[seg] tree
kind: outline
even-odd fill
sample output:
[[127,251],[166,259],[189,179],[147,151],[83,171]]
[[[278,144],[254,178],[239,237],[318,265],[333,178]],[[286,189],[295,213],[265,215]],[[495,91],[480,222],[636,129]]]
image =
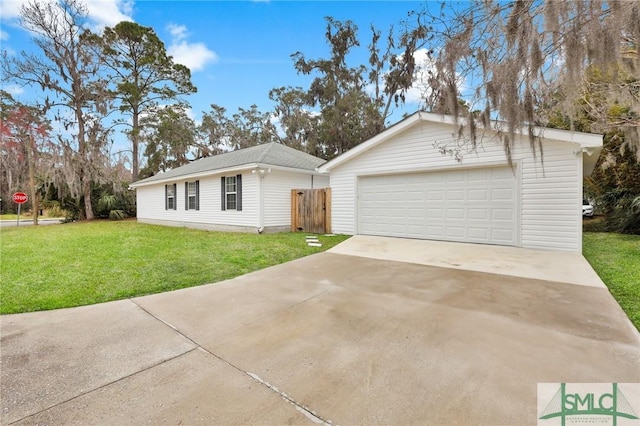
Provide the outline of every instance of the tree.
[[[407,92],[419,85],[429,84],[429,81],[421,81],[423,73],[430,74],[430,70],[423,68],[431,66],[432,51],[424,48],[433,38],[432,29],[423,23],[424,15],[413,12],[408,13],[410,19],[399,22],[402,29],[398,37],[394,36],[394,26],[390,27],[386,39],[386,48],[381,45],[382,32],[371,25],[372,37],[369,47],[369,83],[374,89],[374,98],[379,108],[383,108],[381,114],[384,120],[388,118],[392,105],[405,104]],[[417,57],[421,50],[425,50],[426,56],[427,63],[419,63]],[[422,90],[425,96],[432,96],[431,86]]]
[[359,46],[357,34],[358,27],[351,21],[340,22],[328,16],[325,36],[330,49],[330,57],[326,59],[307,59],[302,52],[297,52],[292,55],[295,69],[302,74],[309,75],[313,73],[318,74],[311,83],[306,95],[306,101],[310,106],[319,110],[321,118],[317,123],[317,150],[322,150],[324,158],[332,158],[339,155],[382,130],[384,126],[384,118],[379,110],[376,100],[366,93],[366,67],[362,65],[352,67],[347,64],[347,57],[353,48]]
[[319,147],[317,127],[320,119],[320,114],[314,112],[309,109],[306,92],[300,87],[282,87],[272,89],[269,94],[269,98],[276,103],[274,114],[279,119],[279,123],[284,133],[279,140],[285,145],[309,153],[316,156],[322,157],[324,153]]
[[0,192],[7,199],[9,194],[28,187],[29,196],[33,217],[34,225],[38,224],[40,193],[47,183],[52,182],[53,166],[49,136],[50,126],[48,121],[39,109],[17,102],[5,91],[0,92],[0,136],[2,143],[0,149],[2,160],[2,188]]
[[87,8],[79,0],[49,1],[31,0],[21,6],[21,26],[33,34],[33,42],[41,54],[22,52],[20,57],[9,57],[5,51],[3,55],[2,67],[6,77],[24,84],[39,86],[50,94],[38,107],[45,112],[55,112],[55,118],[70,135],[58,135],[58,141],[64,151],[63,160],[60,164],[68,187],[73,197],[82,201],[85,218],[90,219],[94,217],[91,199],[91,184],[101,179],[101,170],[95,166],[97,157],[102,155],[107,141],[107,132],[101,127],[101,120],[107,113],[109,96],[100,77],[100,61],[89,47],[84,27],[87,17]]
[[[471,107],[467,115],[468,129],[474,141],[478,123],[498,130],[509,159],[516,131],[521,128],[528,129],[531,146],[536,149],[535,125],[546,125],[548,121],[538,108],[559,92],[563,93],[562,107],[572,122],[579,114],[576,106],[584,91],[585,75],[592,66],[611,75],[611,83],[602,88],[617,102],[624,100],[636,115],[626,123],[599,122],[593,129],[603,131],[624,127],[629,141],[634,140],[637,146],[640,104],[638,53],[637,48],[640,35],[640,2],[600,2],[581,0],[563,2],[531,0],[504,1],[475,1],[465,7],[452,7],[449,13],[444,13],[444,3],[440,13],[423,12],[431,19],[432,28],[439,30],[438,39],[440,44],[436,62],[437,72],[433,81],[434,89],[441,92],[449,108],[456,116],[461,115],[457,100],[465,85],[475,87],[475,92],[469,96]],[[506,128],[497,128],[495,118],[506,122]],[[599,106],[606,110],[607,104]]]
[[158,103],[178,100],[180,96],[196,92],[196,88],[192,85],[190,71],[186,66],[174,63],[172,57],[167,55],[165,46],[152,28],[142,26],[136,23],[124,21],[119,23],[113,28],[106,27],[101,38],[94,35],[91,39],[99,49],[99,53],[111,72],[112,94],[118,102],[120,112],[130,117],[131,121],[126,123],[130,128],[129,134],[132,150],[132,176],[134,181],[138,179],[139,169],[139,151],[141,128],[140,117],[150,112]]
[[196,133],[195,123],[187,114],[186,106],[178,104],[158,108],[145,118],[142,126],[145,130],[142,137],[146,142],[145,156],[147,157],[147,163],[141,174],[146,177],[178,167],[196,159],[189,159],[189,155],[193,146]]
[[251,105],[249,109],[238,108],[238,112],[232,115],[232,120],[229,124],[228,137],[227,143],[231,150],[236,150],[271,142],[276,142],[279,138],[275,126],[272,122],[270,113],[263,113],[259,111],[256,105]]
[[[603,230],[617,232],[640,233],[640,163],[637,150],[635,154],[626,140],[626,133],[623,127],[607,131],[604,135],[603,149],[592,175],[584,179],[584,196],[596,202],[597,212],[605,214],[607,219],[602,226]],[[628,121],[631,114],[630,107],[618,104],[612,106],[608,97],[604,96],[600,89],[606,85],[607,76],[593,68],[586,73],[583,96],[574,104],[575,116],[572,120],[561,107],[564,93],[558,92],[552,97],[553,101],[544,106],[549,127],[565,129],[573,128],[578,131],[588,131],[600,122],[621,123]],[[606,105],[611,105],[607,110]]]
[[229,136],[231,123],[230,119],[226,117],[226,108],[213,104],[212,103],[210,112],[203,112],[201,123],[197,129],[197,136],[195,146],[196,154],[196,158],[201,158],[226,152],[230,147],[229,142]]
[[421,23],[422,15],[410,13],[411,20],[401,22],[402,29],[396,37],[393,26],[383,40],[381,31],[371,26],[371,41],[367,48],[369,59],[367,64],[349,65],[349,57],[361,46],[357,26],[351,21],[341,22],[328,16],[325,37],[330,50],[328,58],[309,59],[299,51],[292,55],[295,69],[301,74],[315,76],[307,90],[299,87],[275,88],[270,92],[270,98],[276,102],[275,116],[279,119],[284,133],[281,142],[321,157],[330,159],[346,151],[383,130],[393,107],[405,103],[408,91],[413,87],[421,64],[417,63],[417,53],[424,48],[430,37],[429,29]]

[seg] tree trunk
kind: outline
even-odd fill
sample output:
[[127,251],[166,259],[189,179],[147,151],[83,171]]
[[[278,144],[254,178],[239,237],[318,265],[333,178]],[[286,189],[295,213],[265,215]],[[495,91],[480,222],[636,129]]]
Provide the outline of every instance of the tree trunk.
[[139,144],[139,113],[136,107],[133,114],[132,147],[132,181],[135,182],[138,180],[139,170],[139,158],[138,154]]
[[36,185],[35,182],[35,140],[31,134],[28,141],[27,152],[28,165],[29,181],[32,210],[33,224],[38,226],[39,207],[39,203]]
[[92,209],[91,198],[91,184],[90,179],[85,177],[82,184],[82,191],[84,200],[85,214],[85,218],[88,220],[93,220],[95,217]]
[[89,220],[93,220],[94,216],[91,203],[91,173],[88,172],[89,168],[88,149],[86,139],[84,117],[82,111],[82,105],[76,102],[76,117],[78,121],[78,151],[79,159],[81,163],[80,174],[79,178],[81,187],[82,195],[84,199],[85,215],[85,219]]

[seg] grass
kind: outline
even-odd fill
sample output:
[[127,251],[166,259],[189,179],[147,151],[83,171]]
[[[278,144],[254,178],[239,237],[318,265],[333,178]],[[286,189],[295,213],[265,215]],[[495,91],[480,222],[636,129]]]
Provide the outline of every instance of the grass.
[[[17,221],[18,215],[16,214],[1,214],[0,217],[0,221],[4,220]],[[30,214],[21,213],[20,216],[20,220],[33,220],[33,216]],[[59,218],[55,216],[54,217],[50,217],[47,215],[41,215],[40,214],[39,219],[42,219]]]
[[0,289],[0,313],[5,314],[71,307],[122,299],[217,282],[325,250],[345,240],[347,236],[318,237],[323,244],[322,248],[306,246],[304,234],[283,233],[266,235],[210,232],[199,230],[138,224],[134,221],[96,221],[90,222],[38,227],[3,228],[0,235],[0,274],[2,282]]
[[640,331],[640,236],[609,233],[584,232],[583,237],[583,254],[609,289],[611,293],[636,327]]
[[[17,214],[3,214],[1,215],[0,216],[0,220],[9,220],[16,221],[18,216]],[[21,214],[19,218],[24,219],[25,217],[25,215]],[[30,215],[27,219],[31,219]]]
[[[345,240],[346,236],[320,237],[323,247],[310,247],[305,244],[304,235],[287,233],[263,235],[209,232],[197,230],[139,224],[134,221],[95,221],[90,222],[38,227],[3,228],[0,234],[0,313],[4,314],[71,307],[127,298],[217,282],[325,250]],[[605,233],[585,232],[583,253],[636,327],[640,330],[640,236]]]

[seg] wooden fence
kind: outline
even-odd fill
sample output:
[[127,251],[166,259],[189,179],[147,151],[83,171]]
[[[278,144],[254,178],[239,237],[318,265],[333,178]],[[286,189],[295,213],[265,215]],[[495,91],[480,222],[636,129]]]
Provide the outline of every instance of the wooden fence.
[[291,192],[291,232],[322,233],[331,233],[331,188],[323,188],[321,189],[293,189]]

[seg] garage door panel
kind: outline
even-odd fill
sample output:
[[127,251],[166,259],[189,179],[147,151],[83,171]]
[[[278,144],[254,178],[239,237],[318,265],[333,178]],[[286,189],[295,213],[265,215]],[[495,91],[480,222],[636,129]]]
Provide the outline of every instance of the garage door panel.
[[445,215],[444,209],[442,208],[436,208],[438,209],[433,208],[429,208],[426,212],[426,218],[429,219],[444,219]]
[[515,177],[508,167],[438,172],[368,177],[360,178],[358,209],[359,233],[363,234],[475,242],[506,245],[517,245],[517,218]]
[[447,174],[449,175],[444,175],[445,179],[440,180],[447,183],[452,184],[454,184],[459,183],[464,184],[466,180],[464,176],[459,175],[455,174]]
[[489,196],[490,192],[488,189],[469,189],[467,193],[467,199],[472,202],[477,201],[488,201],[490,200]]
[[445,236],[447,238],[453,239],[455,240],[464,239],[465,235],[465,228],[463,227],[448,226],[446,227]]
[[468,230],[469,234],[469,239],[473,239],[481,241],[489,241],[489,232],[490,231],[485,228],[479,228],[469,227]]
[[461,208],[449,208],[446,210],[446,214],[447,218],[453,220],[451,221],[460,220],[464,220],[465,218],[465,209]]
[[470,220],[487,220],[489,214],[488,209],[484,208],[485,209],[469,208],[468,212],[468,216]]
[[446,192],[446,197],[447,201],[464,201],[465,199],[465,193],[464,189],[453,189]]
[[512,189],[508,188],[499,188],[497,189],[492,189],[491,192],[491,200],[494,201],[505,201],[511,203],[514,198],[514,192]]
[[491,212],[491,219],[495,221],[509,221],[511,222],[515,220],[515,213],[514,209],[492,209]]
[[514,232],[509,230],[503,229],[494,229],[492,233],[492,239],[498,241],[502,241],[506,243],[508,243],[514,239]]
[[426,200],[429,201],[440,201],[444,200],[444,191],[442,190],[438,190],[426,189]]

